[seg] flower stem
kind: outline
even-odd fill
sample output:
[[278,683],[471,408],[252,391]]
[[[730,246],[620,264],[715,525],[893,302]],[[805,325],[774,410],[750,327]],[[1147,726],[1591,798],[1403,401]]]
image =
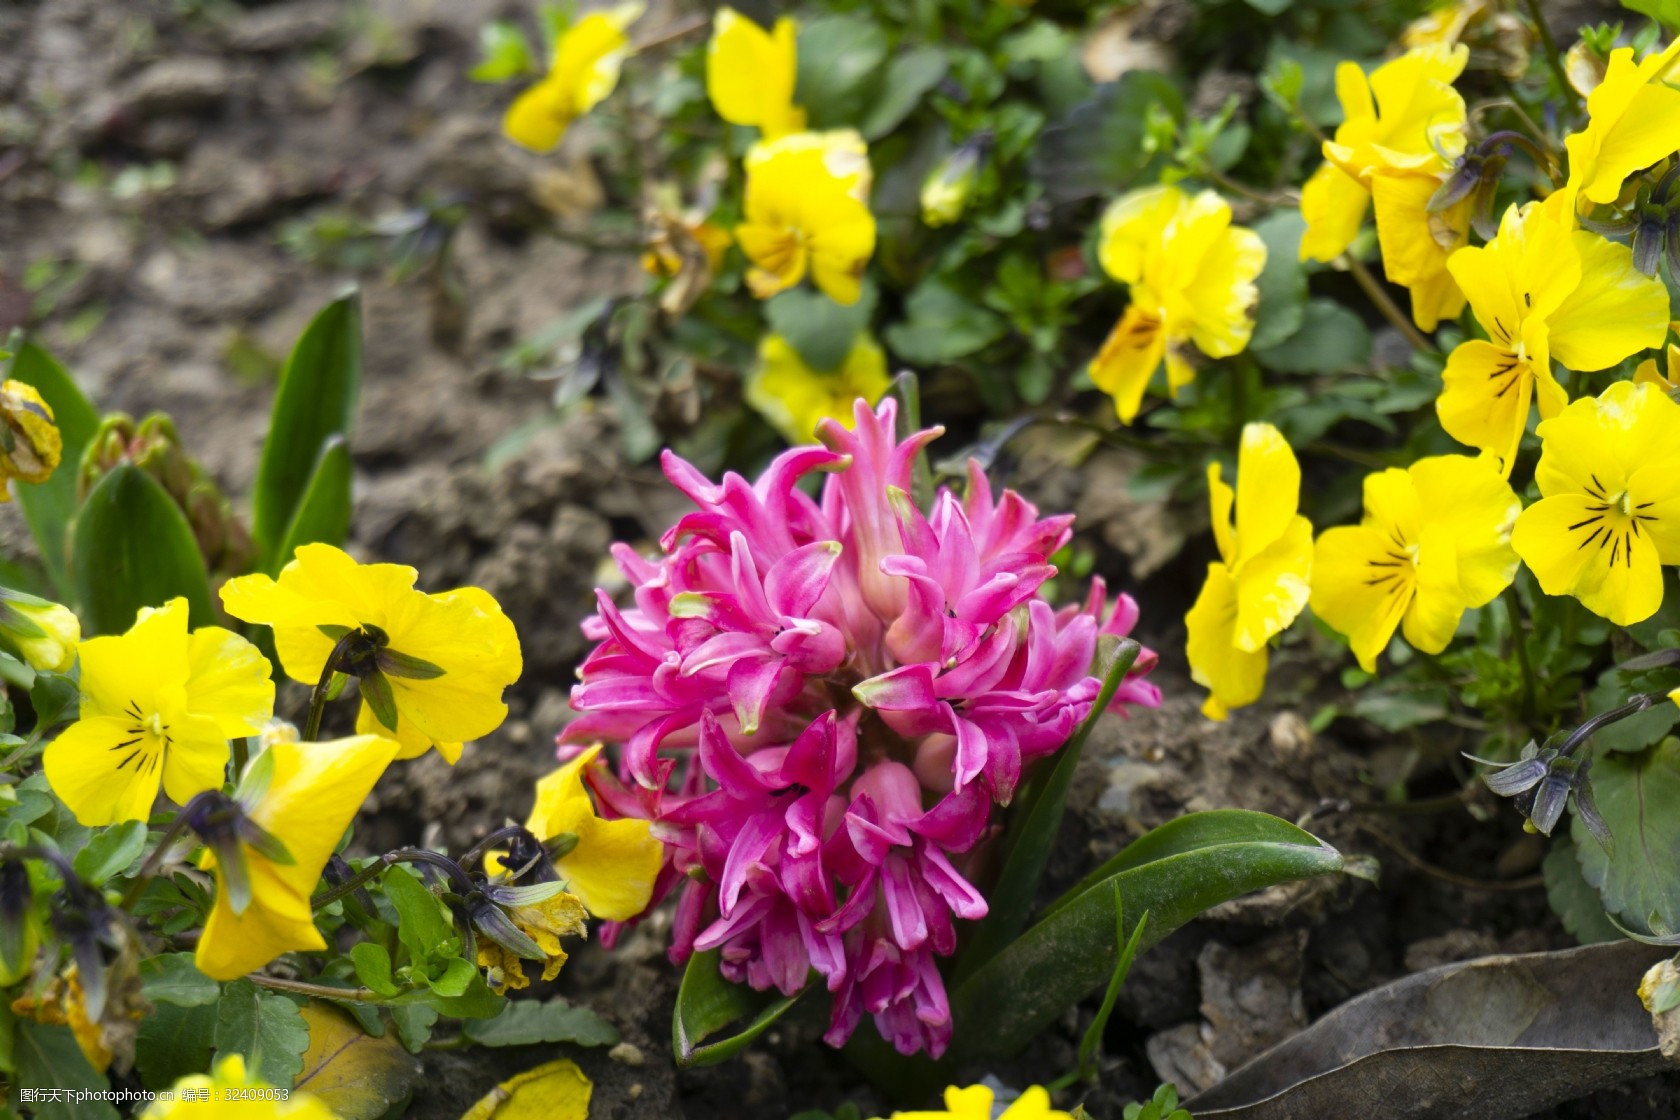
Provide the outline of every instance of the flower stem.
[[188,828],[190,821],[189,809],[205,794],[200,794],[187,804],[166,829],[140,868],[131,884],[123,896],[119,905],[122,910],[131,910],[137,904],[150,882],[157,874],[165,853]]
[[387,1002],[378,993],[366,988],[342,988],[268,976],[256,973],[251,973],[244,977],[259,986],[273,990],[332,1000],[371,1003]]
[[357,643],[365,640],[359,630],[353,630],[339,638],[324,664],[321,675],[312,691],[309,711],[301,739],[305,741],[317,741],[324,711],[330,693],[333,680],[346,653]]
[[462,855],[459,862],[462,867],[470,866],[494,846],[517,836],[527,831],[523,826],[509,825],[493,831],[475,844]]
[[452,888],[463,894],[472,890],[472,884],[458,862],[445,855],[425,849],[415,848],[401,848],[383,854],[348,880],[312,898],[312,909],[317,910],[348,895],[380,875],[389,867],[397,863],[425,864],[438,868],[449,878]]
[[1572,87],[1555,39],[1546,21],[1539,0],[1524,0],[1541,41],[1546,58],[1559,84],[1561,94],[1568,94]]
[[1343,254],[1342,259],[1362,289],[1386,320],[1400,332],[1416,350],[1422,353],[1433,353],[1435,348],[1429,341],[1402,312],[1362,262],[1350,252]]
[[1525,722],[1532,722],[1536,711],[1535,682],[1526,639],[1518,594],[1514,583],[1507,587],[1503,596],[1507,609],[1512,638],[1523,679],[1524,696],[1522,712]]
[[352,893],[378,876],[396,861],[393,857],[396,853],[388,853],[375,860],[349,879],[312,898],[311,903],[312,909],[318,910]]

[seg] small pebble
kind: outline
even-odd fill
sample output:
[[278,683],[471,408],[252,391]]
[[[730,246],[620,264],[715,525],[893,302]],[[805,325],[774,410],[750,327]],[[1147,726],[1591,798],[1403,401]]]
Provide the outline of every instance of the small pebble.
[[644,1093],[644,1088],[642,1084],[638,1082],[630,1085],[627,1090],[627,1094],[631,1100],[637,1100]]
[[627,1042],[622,1042],[612,1047],[607,1056],[613,1060],[632,1067],[639,1067],[645,1064],[646,1059],[642,1051],[637,1047]]

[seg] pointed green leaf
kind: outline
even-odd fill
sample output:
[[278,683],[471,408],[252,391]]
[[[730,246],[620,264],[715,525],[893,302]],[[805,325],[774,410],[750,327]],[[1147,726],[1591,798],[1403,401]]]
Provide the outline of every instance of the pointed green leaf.
[[[759,993],[726,980],[718,971],[721,950],[693,953],[684,972],[673,1017],[673,1044],[678,1064],[684,1068],[709,1066],[722,1062],[740,1052],[795,1004],[802,992],[792,997],[781,997],[774,993]],[[737,1033],[709,1042],[705,1041],[741,1021],[746,1021]]]
[[495,1017],[463,1024],[463,1033],[474,1042],[487,1046],[518,1046],[546,1043],[564,1042],[582,1046],[616,1045],[620,1037],[616,1028],[587,1007],[573,1005],[560,997],[544,1002],[529,1000],[510,1001]]
[[73,863],[75,873],[84,881],[97,887],[125,870],[138,858],[145,847],[147,836],[147,827],[144,821],[130,820],[105,828],[96,830],[86,845],[75,855]]
[[217,982],[197,969],[192,952],[178,952],[162,954],[142,960],[139,969],[143,995],[154,1004],[167,1004],[186,1007],[210,1005],[218,999],[221,989]]
[[1214,905],[1269,886],[1341,870],[1342,855],[1313,836],[1276,817],[1241,809],[1189,814],[1151,831],[1106,863],[1099,871],[1052,906],[1046,916],[976,971],[952,993],[952,1007],[961,1059],[1014,1054],[1072,1005],[1110,978],[1116,963],[1116,885],[1128,914],[1150,914],[1140,948],[1146,949]]
[[191,624],[196,627],[216,622],[205,564],[186,518],[159,484],[134,464],[122,463],[105,475],[89,494],[73,526],[72,570],[84,623],[90,635],[120,633],[132,626],[139,608],[156,607],[180,595],[188,600]]
[[340,546],[348,533],[351,513],[352,462],[348,445],[342,436],[335,435],[328,438],[296,508],[281,544],[266,561],[266,570],[274,576],[290,561],[299,546],[317,542]]
[[347,437],[352,427],[359,396],[361,331],[359,296],[353,292],[332,302],[320,311],[301,335],[283,369],[253,489],[253,536],[263,550],[265,571],[273,569],[331,437]]
[[[35,1088],[53,1088],[91,1092],[105,1091],[110,1088],[107,1078],[94,1069],[84,1056],[68,1026],[42,1024],[29,1019],[19,1019],[16,1024],[15,1052],[17,1085]],[[46,1099],[35,1104],[33,1115],[41,1120],[117,1120],[118,1113],[110,1104],[96,1101],[78,1102],[61,1097],[57,1100]]]
[[309,1031],[297,1005],[286,997],[260,988],[247,978],[227,984],[219,1004],[215,1041],[218,1058],[236,1053],[244,1056],[247,1070],[254,1077],[270,1085],[291,1086],[303,1067],[303,1055],[309,1044]]
[[169,1089],[179,1078],[210,1069],[218,1009],[212,1002],[191,1006],[156,1001],[156,997],[151,997],[156,1005],[141,1021],[136,1042],[136,1064],[143,1086],[155,1092]]
[[36,388],[51,409],[64,443],[60,466],[44,484],[19,484],[15,489],[20,507],[35,539],[47,571],[59,594],[67,599],[73,595],[69,558],[69,527],[75,514],[78,467],[83,451],[97,429],[100,417],[64,368],[46,350],[31,340],[15,337],[6,344],[13,354],[5,377],[25,382]]

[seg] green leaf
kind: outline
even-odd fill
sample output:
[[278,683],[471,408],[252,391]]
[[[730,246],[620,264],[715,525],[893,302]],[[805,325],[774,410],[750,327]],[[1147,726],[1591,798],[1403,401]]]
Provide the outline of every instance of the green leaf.
[[1208,908],[1264,887],[1339,871],[1344,863],[1340,854],[1311,835],[1278,818],[1241,809],[1193,813],[1152,830],[1111,859],[1051,907],[1046,916],[957,987],[951,998],[961,1059],[995,1057],[1015,1053],[1068,1008],[1111,977],[1119,951],[1115,943],[1115,885],[1131,912],[1151,915],[1141,946],[1145,950]]
[[1266,245],[1267,255],[1265,267],[1256,281],[1259,294],[1255,325],[1249,344],[1255,350],[1270,348],[1283,342],[1299,331],[1303,324],[1307,297],[1307,278],[1299,258],[1299,246],[1306,225],[1299,211],[1293,208],[1273,212],[1255,224],[1254,230]]
[[271,1085],[291,1086],[303,1067],[303,1056],[310,1043],[309,1030],[296,1004],[286,997],[260,988],[247,978],[227,984],[219,1004],[215,1038],[217,1057],[236,1053],[244,1056],[247,1069],[252,1076]]
[[[1617,721],[1596,731],[1592,737],[1593,747],[1613,751],[1642,751],[1656,744],[1680,722],[1680,707],[1672,703],[1659,703],[1642,712]],[[1600,712],[1619,705],[1633,692],[1644,690],[1630,685],[1637,674],[1626,674],[1613,667],[1600,674],[1597,684],[1588,697],[1588,712]]]
[[880,82],[880,69],[886,61],[888,46],[884,30],[876,21],[858,16],[836,15],[817,18],[799,28],[795,101],[806,109],[812,129],[819,129],[850,126],[861,117],[869,94]]
[[441,973],[428,982],[432,991],[441,996],[448,998],[461,997],[479,974],[474,964],[459,956],[449,959]]
[[141,1021],[136,1040],[135,1063],[144,1086],[154,1092],[170,1088],[179,1078],[210,1069],[214,1037],[218,1014],[215,1005],[184,1006],[170,1003],[158,1003]]
[[436,1008],[429,1004],[409,1004],[388,1008],[402,1045],[411,1053],[418,1054],[430,1039],[434,1025],[442,1015]]
[[299,546],[317,542],[340,546],[348,533],[351,513],[352,462],[348,445],[342,436],[333,435],[326,441],[280,546],[268,560],[268,571],[274,576],[290,561]]
[[274,1082],[312,1095],[341,1120],[376,1120],[387,1115],[401,1115],[400,1105],[407,1100],[423,1074],[422,1066],[388,1031],[382,1038],[367,1034],[343,1009],[312,999],[299,1013],[309,1041],[307,1051],[301,1056],[297,1073],[283,1082]]
[[394,1002],[401,1006],[422,1004],[433,1008],[443,1014],[462,1019],[476,1019],[489,1018],[499,1014],[508,1001],[492,992],[478,971],[474,968],[463,992],[457,996],[445,996],[429,988],[411,991],[397,998]]
[[400,990],[393,979],[390,955],[383,946],[370,942],[359,942],[351,948],[349,955],[360,983],[383,997],[394,998]]
[[61,465],[45,483],[16,486],[17,498],[51,580],[61,596],[73,599],[74,587],[70,577],[69,528],[77,508],[77,477],[82,453],[99,426],[99,415],[63,366],[36,342],[15,336],[6,346],[14,352],[5,376],[34,386],[52,411],[63,442]]
[[921,46],[902,51],[895,55],[880,78],[880,92],[857,126],[867,141],[876,141],[893,131],[913,112],[924,96],[938,84],[945,75],[948,65],[945,51],[935,46]]
[[1078,1072],[1089,1079],[1097,1076],[1094,1059],[1119,995],[1137,953],[1148,924],[1147,911],[1139,920],[1127,938],[1123,904],[1116,882],[1113,889],[1116,920],[1116,943],[1120,948],[1120,953],[1101,1004],[1081,1040],[1078,1052]]
[[1254,352],[1261,364],[1277,372],[1303,374],[1345,372],[1364,365],[1368,361],[1371,350],[1371,334],[1357,314],[1333,300],[1315,297],[1306,304],[1301,326],[1282,343]]
[[920,282],[906,301],[907,321],[894,323],[885,329],[885,340],[898,356],[915,365],[931,367],[966,356],[1003,337],[1008,328],[1003,318],[958,293],[937,275]]
[[771,330],[785,338],[812,369],[825,373],[838,369],[852,349],[859,333],[867,328],[877,301],[877,293],[873,284],[867,281],[863,284],[859,301],[849,306],[841,305],[816,290],[804,288],[793,289],[779,294],[763,305]]
[[459,941],[444,913],[441,902],[416,876],[400,865],[394,865],[386,870],[381,880],[382,889],[397,911],[398,919],[397,929],[399,938],[409,953],[412,962],[423,970],[432,962],[442,957],[454,957]]
[[494,20],[480,28],[481,61],[467,73],[472,81],[492,83],[505,81],[534,72],[535,67],[530,46],[522,29],[512,21]]
[[1680,30],[1680,0],[1622,0],[1623,7],[1635,12],[1645,15],[1658,22],[1671,31]]
[[347,437],[353,425],[359,395],[361,333],[359,295],[352,293],[333,301],[319,312],[297,341],[282,372],[252,492],[254,538],[264,551],[264,569],[270,571],[331,437]]
[[74,524],[72,566],[83,621],[90,635],[122,633],[134,624],[137,612],[144,607],[157,607],[178,596],[187,598],[191,626],[211,625],[216,621],[205,563],[186,518],[162,487],[139,467],[123,462],[107,473],[91,491]]
[[1144,71],[1129,71],[1116,82],[1099,87],[1097,94],[1045,127],[1032,158],[1032,172],[1052,202],[1064,203],[1113,194],[1141,181],[1153,181],[1148,175],[1164,161],[1161,153],[1150,149],[1145,140],[1152,107],[1179,122],[1185,118],[1184,100],[1173,82],[1162,74]]
[[127,869],[140,856],[146,845],[147,827],[144,821],[130,820],[94,832],[85,847],[74,856],[73,864],[76,874],[87,883],[98,886]]
[[1583,876],[1574,843],[1568,834],[1560,833],[1555,835],[1542,867],[1549,903],[1567,930],[1583,944],[1616,941],[1621,935],[1605,915],[1602,900]]
[[510,1001],[500,1014],[492,1018],[465,1023],[463,1033],[473,1041],[485,1046],[520,1046],[541,1043],[565,1042],[583,1046],[615,1045],[621,1037],[615,1027],[588,1008],[571,1004],[563,999],[557,998],[544,1002],[529,1000]]
[[[16,1085],[34,1088],[55,1088],[91,1092],[109,1090],[109,1081],[90,1065],[68,1026],[43,1024],[27,1019],[19,1019],[16,1024],[15,1049]],[[118,1112],[107,1102],[47,1101],[35,1103],[33,1114],[39,1120],[117,1120]]]
[[215,1003],[221,994],[220,984],[197,969],[192,953],[178,952],[162,954],[143,960],[139,967],[143,995],[154,1004],[166,1004],[187,1007],[205,1006]]
[[1136,642],[1123,639],[1098,653],[1108,659],[1102,689],[1089,715],[1056,756],[1053,769],[1029,784],[1010,815],[1002,868],[995,886],[988,894],[988,914],[974,930],[951,975],[958,984],[1011,942],[1026,924],[1062,823],[1068,790],[1088,737],[1143,648]]
[[1249,6],[1265,15],[1272,17],[1278,16],[1292,6],[1294,0],[1246,0]]
[[1680,862],[1673,858],[1673,822],[1680,818],[1680,740],[1672,737],[1641,753],[1609,752],[1596,756],[1589,773],[1594,801],[1614,839],[1614,859],[1592,839],[1577,814],[1571,827],[1576,853],[1585,880],[1597,890],[1606,910],[1636,927],[1663,936],[1680,932]]
[[[690,957],[680,986],[673,1021],[673,1045],[678,1065],[684,1068],[716,1065],[740,1052],[793,1006],[807,988],[792,997],[781,997],[774,993],[759,993],[726,980],[718,970],[722,950],[696,952]],[[744,1019],[747,1024],[732,1035],[710,1042],[705,1041]]]

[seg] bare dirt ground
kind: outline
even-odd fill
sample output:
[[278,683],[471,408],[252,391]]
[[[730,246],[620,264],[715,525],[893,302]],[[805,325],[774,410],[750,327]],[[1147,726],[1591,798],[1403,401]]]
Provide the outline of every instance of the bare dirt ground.
[[[528,157],[497,136],[501,93],[466,81],[479,26],[489,18],[524,15],[522,4],[492,0],[293,0],[243,6],[225,0],[13,0],[0,10],[0,327],[35,328],[103,408],[171,414],[188,448],[232,495],[242,495],[254,470],[277,364],[312,313],[351,282],[364,293],[366,374],[357,436],[353,548],[368,557],[414,564],[430,588],[478,583],[500,599],[522,633],[526,663],[507,724],[451,769],[434,756],[388,775],[358,833],[367,849],[426,840],[459,846],[529,807],[529,781],[552,765],[551,738],[568,717],[565,692],[585,645],[578,631],[611,539],[650,542],[670,520],[677,501],[652,468],[624,463],[609,411],[549,422],[548,387],[499,371],[501,353],[585,299],[633,288],[636,262],[525,233],[526,220],[588,207],[600,192],[585,156]],[[1121,1104],[1169,1076],[1186,1089],[1208,1083],[1348,997],[1417,968],[1476,955],[1571,945],[1537,890],[1469,891],[1393,857],[1392,845],[1465,876],[1510,879],[1532,874],[1542,851],[1503,819],[1480,825],[1461,813],[1381,819],[1386,846],[1342,816],[1313,826],[1335,844],[1384,857],[1382,886],[1350,881],[1229,904],[1140,960],[1109,1030],[1101,1084],[1086,1099],[1092,1115],[1118,1117]],[[1246,712],[1218,728],[1205,722],[1171,651],[1201,567],[1197,551],[1163,565],[1172,537],[1198,528],[1125,501],[1126,461],[1100,457],[1080,476],[1028,471],[1029,488],[1049,505],[1076,509],[1101,571],[1123,586],[1142,571],[1147,636],[1166,650],[1164,708],[1105,725],[1090,745],[1047,893],[1145,829],[1190,809],[1240,805],[1298,819],[1327,799],[1368,800],[1385,755],[1372,744],[1312,736],[1293,712]],[[669,1020],[676,984],[656,917],[610,954],[586,948],[554,987],[617,1022],[630,1047],[577,1055],[597,1085],[595,1117],[774,1117],[854,1099],[868,1116],[880,1103],[839,1057],[817,1045],[820,1009],[812,1007],[731,1066],[679,1075],[670,1068]],[[446,197],[467,202],[453,250],[455,301],[433,275],[393,282],[380,265],[331,242],[331,232]],[[456,1117],[501,1079],[555,1055],[544,1049],[434,1053],[410,1116]],[[1653,1079],[1548,1112],[1554,1118],[1675,1116],[1673,1082]],[[989,1071],[1018,1086],[1070,1068],[1088,1005],[1007,1069]]]

